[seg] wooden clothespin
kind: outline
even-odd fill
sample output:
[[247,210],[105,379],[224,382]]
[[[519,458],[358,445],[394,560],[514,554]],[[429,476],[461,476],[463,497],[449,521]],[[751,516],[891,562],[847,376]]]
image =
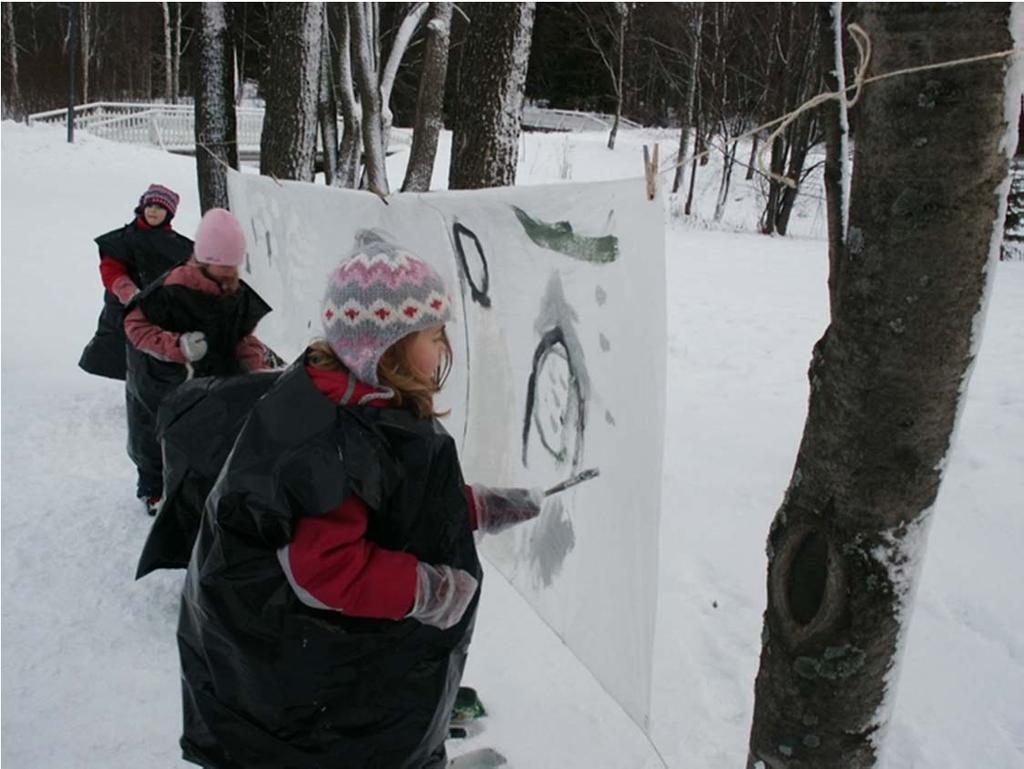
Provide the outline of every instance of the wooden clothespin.
[[657,180],[659,165],[659,144],[655,143],[653,147],[653,156],[652,158],[647,145],[643,145],[644,163],[644,171],[646,182],[646,191],[648,200],[654,200],[657,192]]

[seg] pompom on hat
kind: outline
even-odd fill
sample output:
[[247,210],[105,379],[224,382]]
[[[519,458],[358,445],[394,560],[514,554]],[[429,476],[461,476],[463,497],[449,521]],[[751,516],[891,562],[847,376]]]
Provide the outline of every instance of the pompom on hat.
[[178,205],[180,201],[179,195],[169,188],[162,185],[153,183],[147,189],[142,195],[139,201],[139,207],[142,208],[153,205],[157,205],[162,207],[167,211],[170,216],[174,216]]
[[443,280],[434,268],[407,250],[392,243],[379,230],[362,230],[357,233],[355,247],[329,276],[321,311],[324,334],[330,346],[349,370],[360,380],[379,387],[377,368],[380,359],[388,348],[407,335],[449,322],[451,318],[451,300]]
[[197,261],[205,264],[237,267],[243,262],[246,251],[245,237],[241,224],[234,215],[225,209],[213,208],[205,213],[197,229],[194,244],[194,256]]

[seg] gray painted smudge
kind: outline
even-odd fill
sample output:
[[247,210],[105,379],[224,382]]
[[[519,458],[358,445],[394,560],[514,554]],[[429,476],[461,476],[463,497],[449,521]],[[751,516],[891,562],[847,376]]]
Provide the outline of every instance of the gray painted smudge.
[[534,576],[545,587],[550,587],[554,579],[561,571],[567,556],[574,549],[576,541],[572,524],[566,513],[561,499],[553,498],[547,501],[543,512],[530,535],[530,558]]
[[604,306],[607,300],[607,293],[602,286],[598,285],[595,289],[595,296],[598,306]]
[[599,333],[599,344],[602,351],[607,352],[610,350],[610,343],[606,336],[602,333]]
[[610,411],[606,410],[605,413],[605,420],[608,424],[612,426],[616,426],[616,422]]

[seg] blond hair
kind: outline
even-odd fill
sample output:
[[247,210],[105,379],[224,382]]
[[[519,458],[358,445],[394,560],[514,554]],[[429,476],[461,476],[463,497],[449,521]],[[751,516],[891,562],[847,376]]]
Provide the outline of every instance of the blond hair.
[[[407,408],[421,418],[448,416],[449,411],[439,412],[434,409],[433,399],[443,386],[451,370],[452,350],[446,333],[444,339],[446,353],[439,369],[433,376],[427,376],[415,370],[408,361],[408,347],[413,337],[411,333],[389,347],[381,357],[377,368],[378,380],[382,386],[394,391],[393,406],[401,408]],[[317,339],[310,345],[307,355],[308,364],[326,371],[342,371],[351,373],[325,339]]]

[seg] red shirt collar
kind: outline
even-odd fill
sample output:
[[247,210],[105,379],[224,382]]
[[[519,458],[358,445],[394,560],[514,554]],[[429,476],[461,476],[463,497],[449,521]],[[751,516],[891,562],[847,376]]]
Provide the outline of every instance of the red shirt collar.
[[136,217],[136,227],[143,230],[158,229],[167,231],[171,231],[172,229],[171,223],[165,220],[165,223],[158,228],[154,228],[146,223],[144,216],[140,215]]
[[391,392],[383,388],[375,388],[357,379],[346,371],[330,371],[307,365],[306,370],[316,387],[328,398],[332,401],[343,405],[368,405],[382,407],[390,406],[390,400],[393,396]]

